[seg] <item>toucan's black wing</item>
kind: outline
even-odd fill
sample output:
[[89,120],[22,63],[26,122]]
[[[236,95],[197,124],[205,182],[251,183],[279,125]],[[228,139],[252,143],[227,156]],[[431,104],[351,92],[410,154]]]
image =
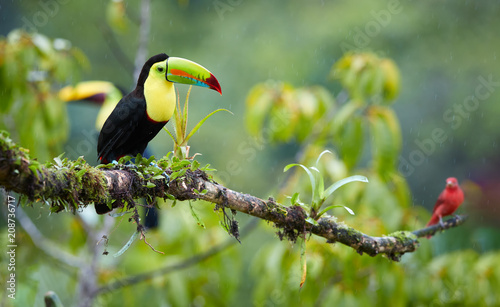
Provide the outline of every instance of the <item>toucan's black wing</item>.
[[130,153],[125,152],[127,143],[133,142],[133,132],[139,129],[141,118],[146,116],[146,105],[144,100],[133,96],[132,94],[128,94],[121,99],[104,124],[99,135],[97,150],[98,150],[98,156],[101,163],[108,163]]
[[143,153],[149,141],[159,132],[166,122],[158,123],[151,121],[148,117],[146,111],[146,103],[144,99],[136,97],[133,92],[122,98],[108,118],[102,128],[99,136],[98,145],[98,156],[101,163],[108,163],[121,157],[127,155],[135,156],[139,153]]

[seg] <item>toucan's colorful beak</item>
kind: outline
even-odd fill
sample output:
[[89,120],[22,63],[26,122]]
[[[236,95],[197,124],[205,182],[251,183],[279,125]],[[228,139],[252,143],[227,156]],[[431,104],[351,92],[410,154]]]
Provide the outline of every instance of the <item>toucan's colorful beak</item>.
[[109,82],[105,81],[85,81],[79,83],[73,87],[74,86],[67,86],[63,88],[59,91],[59,98],[63,101],[70,102],[68,101],[87,100],[99,104],[103,104],[106,98],[106,95],[112,91],[115,88],[113,84]]
[[188,84],[209,88],[217,91],[222,94],[220,85],[218,81],[212,73],[202,66],[192,61],[186,59],[175,57],[169,57],[167,61],[167,68],[166,79],[171,82],[177,83]]

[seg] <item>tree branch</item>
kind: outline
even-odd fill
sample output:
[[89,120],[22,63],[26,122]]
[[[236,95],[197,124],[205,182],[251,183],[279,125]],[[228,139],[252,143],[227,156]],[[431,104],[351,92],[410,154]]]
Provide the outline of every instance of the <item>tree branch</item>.
[[[21,150],[4,134],[0,134],[0,184],[7,189],[25,195],[32,201],[39,199],[52,200],[52,209],[57,212],[65,208],[74,210],[78,207],[98,202],[115,201],[113,206],[134,205],[133,199],[144,197],[158,197],[166,199],[170,194],[177,200],[195,200],[199,199],[216,204],[216,208],[238,211],[274,223],[281,239],[286,238],[293,242],[306,231],[326,239],[328,243],[338,242],[353,248],[360,254],[366,253],[371,256],[385,254],[389,259],[398,261],[404,253],[415,251],[419,244],[417,238],[434,233],[439,229],[435,226],[414,232],[402,231],[382,237],[372,237],[342,223],[337,223],[335,217],[326,215],[318,220],[318,226],[306,222],[307,214],[300,206],[288,207],[278,203],[271,198],[264,200],[251,195],[240,193],[227,188],[208,178],[207,174],[199,169],[194,171],[186,169],[185,175],[174,180],[167,186],[163,180],[145,179],[145,175],[139,173],[135,170],[110,170],[93,168],[80,160],[77,165],[54,165],[49,167],[38,165],[36,161],[30,160],[25,151]],[[464,221],[446,222],[447,228],[457,226]],[[148,182],[153,183],[155,187],[147,187]],[[67,202],[74,206],[68,208]]]

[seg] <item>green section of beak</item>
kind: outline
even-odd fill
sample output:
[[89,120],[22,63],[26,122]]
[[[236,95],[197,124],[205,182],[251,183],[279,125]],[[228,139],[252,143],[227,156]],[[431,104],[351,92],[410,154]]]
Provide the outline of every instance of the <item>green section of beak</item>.
[[194,85],[209,88],[217,91],[221,94],[221,88],[218,81],[212,73],[202,66],[192,61],[186,59],[175,57],[169,57],[167,61],[167,68],[166,79],[171,82],[178,83]]

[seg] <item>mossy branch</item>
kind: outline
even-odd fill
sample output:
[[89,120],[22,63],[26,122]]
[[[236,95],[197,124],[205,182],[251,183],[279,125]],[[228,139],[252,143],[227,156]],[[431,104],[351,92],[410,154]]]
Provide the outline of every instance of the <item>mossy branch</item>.
[[[361,254],[365,253],[371,256],[385,254],[389,259],[398,261],[404,253],[415,251],[419,246],[418,238],[435,233],[441,226],[435,226],[412,232],[401,231],[385,237],[372,237],[336,221],[334,217],[325,215],[317,221],[318,226],[306,222],[306,214],[300,206],[289,207],[278,203],[271,198],[264,200],[251,195],[240,193],[227,188],[209,179],[206,173],[200,170],[187,169],[184,175],[175,179],[167,186],[162,179],[152,180],[135,170],[105,169],[94,168],[81,160],[75,161],[76,165],[62,167],[57,165],[47,166],[41,165],[36,161],[30,159],[25,150],[19,148],[4,134],[0,134],[0,185],[7,189],[26,196],[31,201],[44,200],[53,206],[54,211],[59,211],[65,208],[73,210],[97,202],[112,200],[119,204],[133,204],[134,199],[144,197],[156,197],[165,198],[173,196],[177,200],[195,200],[200,199],[215,204],[221,208],[227,208],[257,217],[275,224],[281,239],[286,238],[293,242],[301,235],[308,232],[324,238],[330,243],[338,242],[351,247]],[[466,221],[464,217],[445,223],[445,228],[455,227]]]

